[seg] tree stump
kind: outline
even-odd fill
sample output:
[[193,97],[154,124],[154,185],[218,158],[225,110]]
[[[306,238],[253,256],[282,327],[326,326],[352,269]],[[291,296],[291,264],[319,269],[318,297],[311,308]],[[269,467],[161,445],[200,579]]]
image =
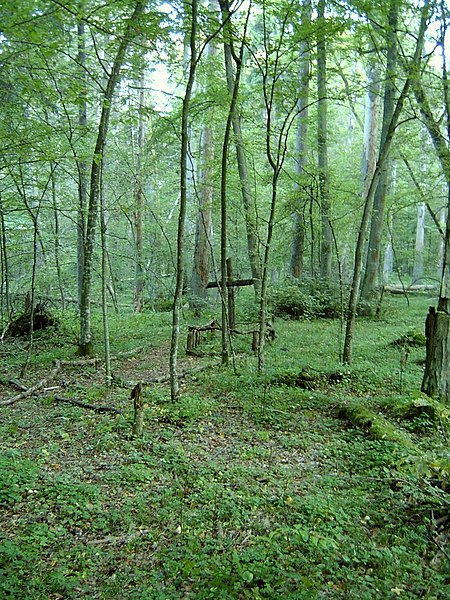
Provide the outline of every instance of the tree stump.
[[450,402],[450,367],[449,363],[450,351],[450,316],[448,312],[430,307],[426,321],[425,327],[426,339],[426,362],[424,375],[421,390],[430,397],[436,397],[445,402]]
[[137,437],[141,436],[143,432],[143,408],[142,387],[142,383],[137,383],[133,389],[131,393],[131,398],[134,402],[134,410],[133,431],[133,435]]

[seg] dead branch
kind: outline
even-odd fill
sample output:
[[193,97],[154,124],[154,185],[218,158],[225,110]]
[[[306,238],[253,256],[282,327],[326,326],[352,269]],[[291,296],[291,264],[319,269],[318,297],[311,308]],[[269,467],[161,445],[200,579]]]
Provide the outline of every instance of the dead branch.
[[86,403],[75,399],[58,396],[54,396],[55,401],[71,404],[79,407],[94,411],[98,413],[110,412],[116,414],[122,414],[122,411],[116,408],[107,406],[98,406]]
[[34,385],[28,388],[12,398],[0,402],[0,406],[8,406],[13,404],[32,395],[39,390],[44,387],[45,387],[48,382],[56,376],[59,371],[61,367],[61,361],[55,361],[54,366],[52,370],[49,375]]
[[[170,379],[170,375],[162,375],[146,380],[141,380],[140,383],[145,387],[154,385],[155,384],[167,383]],[[204,371],[214,366],[210,364],[194,368],[183,371],[177,376],[181,379],[185,378],[191,375],[195,375],[196,373]],[[130,388],[134,388],[138,382],[134,381],[130,381],[124,380],[113,375],[113,383],[118,386],[126,389]]]
[[[65,360],[61,361],[61,366],[82,366],[95,365],[99,364],[104,361],[104,357],[96,357],[88,359],[83,359]],[[117,360],[129,357],[139,353],[143,351],[145,347],[140,347],[127,351],[118,353],[111,357],[112,360]]]

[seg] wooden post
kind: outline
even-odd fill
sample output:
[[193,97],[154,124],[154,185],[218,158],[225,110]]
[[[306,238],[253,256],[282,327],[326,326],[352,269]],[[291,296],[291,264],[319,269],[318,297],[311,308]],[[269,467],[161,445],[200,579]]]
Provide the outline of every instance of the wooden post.
[[134,402],[134,412],[133,431],[133,435],[138,437],[142,435],[143,429],[143,409],[142,388],[142,384],[138,382],[131,392],[131,398]]

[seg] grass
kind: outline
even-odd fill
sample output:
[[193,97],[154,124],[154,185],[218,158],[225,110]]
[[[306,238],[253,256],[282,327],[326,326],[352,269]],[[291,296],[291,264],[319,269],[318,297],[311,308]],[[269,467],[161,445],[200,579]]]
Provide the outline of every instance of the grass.
[[[54,383],[59,389],[0,409],[0,598],[43,598],[227,599],[289,598],[298,599],[448,598],[450,594],[449,557],[445,547],[448,536],[449,493],[448,414],[443,406],[436,418],[400,410],[418,402],[424,347],[411,347],[406,364],[400,364],[401,350],[392,342],[411,331],[422,329],[430,299],[414,298],[409,309],[399,297],[388,299],[381,320],[360,319],[357,326],[353,366],[344,370],[339,362],[340,324],[336,321],[276,321],[277,339],[268,349],[266,373],[258,377],[249,342],[239,338],[236,371],[222,368],[209,357],[186,357],[180,350],[180,368],[194,373],[183,381],[181,402],[172,405],[166,384],[145,386],[145,432],[139,440],[131,435],[132,407],[129,388],[104,386],[102,367],[65,367]],[[170,314],[151,314],[111,316],[113,354],[143,347],[135,356],[113,360],[113,372],[124,381],[148,380],[166,371]],[[52,358],[74,358],[74,324],[67,321],[63,334],[38,337],[32,364],[23,381],[28,386],[50,369]],[[25,343],[8,341],[2,348],[2,398],[14,395],[9,383],[26,354]],[[122,409],[121,415],[99,414],[52,400],[52,393]],[[284,373],[304,370],[317,375],[321,385],[309,389],[273,383]],[[343,378],[334,385],[324,384],[323,374],[341,370]],[[375,420],[382,434],[371,435],[366,420]],[[219,336],[206,342],[209,349],[219,350]],[[97,349],[101,354],[101,335],[96,333]],[[211,363],[209,370],[192,370]],[[186,324],[194,322],[187,313]]]

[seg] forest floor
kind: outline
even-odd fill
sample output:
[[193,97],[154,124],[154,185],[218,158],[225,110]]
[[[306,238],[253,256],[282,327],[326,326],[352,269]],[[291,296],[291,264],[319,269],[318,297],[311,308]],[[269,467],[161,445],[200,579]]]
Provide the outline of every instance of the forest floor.
[[[419,297],[408,308],[403,297],[387,298],[381,318],[358,320],[353,365],[345,369],[338,363],[343,330],[339,321],[275,321],[277,337],[267,349],[266,373],[258,376],[250,340],[237,339],[235,369],[221,367],[217,356],[220,340],[213,335],[200,346],[203,356],[188,356],[180,348],[181,399],[172,404],[167,383],[170,314],[116,315],[111,317],[114,384],[106,387],[103,362],[80,364],[75,355],[76,323],[67,317],[61,329],[36,335],[29,368],[20,376],[27,352],[27,341],[5,338],[0,346],[0,598],[59,599],[286,598],[299,599],[450,598],[450,507],[449,410],[419,394],[425,348],[418,342],[431,298]],[[131,388],[137,381],[144,382],[145,419],[143,436],[133,438]],[[120,413],[100,412],[58,401],[57,397],[117,409]],[[34,394],[7,405],[2,404],[38,382],[44,382]],[[54,377],[46,381],[55,360],[62,361]],[[187,315],[185,325],[196,322]]]

